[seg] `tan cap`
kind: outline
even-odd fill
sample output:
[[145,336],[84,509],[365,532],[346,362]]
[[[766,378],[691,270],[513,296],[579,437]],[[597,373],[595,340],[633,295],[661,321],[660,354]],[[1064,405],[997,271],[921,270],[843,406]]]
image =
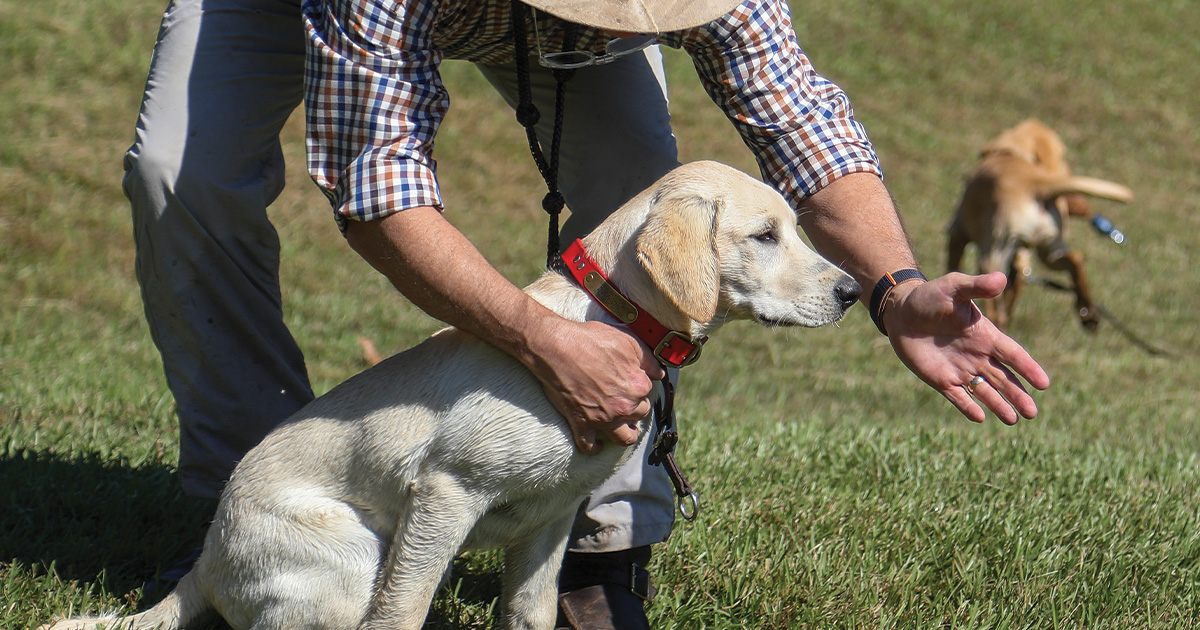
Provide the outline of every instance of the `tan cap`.
[[568,21],[605,30],[634,33],[659,33],[686,29],[710,22],[724,15],[740,4],[742,0],[522,0],[529,6]]

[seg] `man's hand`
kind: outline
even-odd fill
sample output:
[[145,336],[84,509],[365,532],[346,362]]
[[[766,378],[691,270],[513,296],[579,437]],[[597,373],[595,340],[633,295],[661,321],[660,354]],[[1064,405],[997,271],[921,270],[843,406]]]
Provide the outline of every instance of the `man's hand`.
[[548,399],[569,422],[578,449],[586,454],[597,453],[602,447],[601,438],[620,446],[631,446],[638,437],[636,422],[651,412],[649,397],[655,381],[663,377],[664,371],[648,347],[628,333],[610,325],[597,322],[578,323],[561,320],[548,326],[536,350],[538,362],[530,367],[542,383]]
[[350,221],[345,234],[350,245],[416,305],[434,317],[488,341],[525,364],[540,380],[550,401],[568,420],[577,446],[586,454],[600,450],[599,436],[624,447],[637,441],[635,422],[649,414],[653,380],[663,377],[663,370],[647,347],[624,330],[598,322],[580,324],[563,318],[537,302],[499,274],[455,227],[449,224],[435,207],[416,207],[369,222]]
[[[998,297],[1005,287],[1006,279],[1003,273],[974,276],[952,273],[925,283],[908,282],[897,286],[889,297],[885,312],[885,326],[894,350],[903,363],[925,382],[938,391],[971,420],[982,423],[987,414],[978,403],[986,404],[1005,424],[1016,424],[1019,415],[1030,419],[1037,414],[1037,406],[1016,375],[1041,391],[1049,386],[1049,378],[1038,363],[1014,340],[1005,335],[980,313],[971,300]],[[976,375],[985,380],[968,391],[967,387]]]

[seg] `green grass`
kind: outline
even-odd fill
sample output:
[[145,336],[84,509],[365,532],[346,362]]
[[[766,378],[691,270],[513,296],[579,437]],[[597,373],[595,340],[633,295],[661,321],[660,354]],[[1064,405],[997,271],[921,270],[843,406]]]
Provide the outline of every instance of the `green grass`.
[[[1029,116],[1041,118],[1063,134],[1078,172],[1127,182],[1138,196],[1131,206],[1097,203],[1131,238],[1120,249],[1079,225],[1070,239],[1086,256],[1100,302],[1115,318],[1170,355],[1151,357],[1110,324],[1090,336],[1074,323],[1068,296],[1034,287],[1024,299],[1011,332],[1040,359],[1055,382],[1037,398],[1042,414],[1015,427],[970,424],[902,368],[860,308],[838,328],[781,333],[730,325],[681,383],[682,464],[702,497],[700,519],[680,526],[652,563],[660,595],[650,613],[657,628],[1191,628],[1200,623],[1200,430],[1197,239],[1200,232],[1200,111],[1193,91],[1200,82],[1200,15],[1188,0],[1079,3],[1057,0],[1007,2],[819,0],[795,4],[797,31],[819,70],[845,87],[875,141],[920,260],[930,273],[943,266],[944,228],[977,148],[997,131]],[[129,210],[120,190],[121,157],[129,142],[163,0],[21,1],[0,0],[0,481],[0,628],[31,628],[60,613],[144,607],[157,596],[141,589],[146,579],[199,541],[203,508],[183,499],[174,475],[178,444],[172,404],[145,326],[132,266]],[[355,337],[367,334],[386,352],[409,346],[440,326],[408,304],[346,247],[303,169],[303,131],[295,119],[285,131],[289,187],[271,211],[283,241],[285,307],[320,392],[362,368]],[[444,72],[455,102],[437,147],[449,215],[514,282],[537,276],[544,246],[541,185],[511,114],[468,65],[449,63]],[[717,159],[754,172],[753,159],[700,90],[685,56],[667,51],[672,105],[683,160]],[[462,557],[431,618],[438,628],[491,628],[498,555]]]

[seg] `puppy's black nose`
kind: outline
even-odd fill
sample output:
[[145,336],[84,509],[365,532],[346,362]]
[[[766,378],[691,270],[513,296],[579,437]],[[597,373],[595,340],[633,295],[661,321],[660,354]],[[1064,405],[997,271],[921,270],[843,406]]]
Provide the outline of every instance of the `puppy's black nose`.
[[838,282],[835,288],[835,295],[844,309],[849,309],[856,303],[861,295],[862,290],[860,285],[854,280],[850,278],[846,278]]

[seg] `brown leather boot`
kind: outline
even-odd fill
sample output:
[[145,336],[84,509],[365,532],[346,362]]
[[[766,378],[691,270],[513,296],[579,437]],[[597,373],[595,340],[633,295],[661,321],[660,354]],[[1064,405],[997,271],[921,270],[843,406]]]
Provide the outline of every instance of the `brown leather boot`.
[[654,596],[649,573],[645,568],[651,557],[651,548],[647,546],[623,551],[604,553],[585,553],[567,552],[559,582],[559,618],[556,626],[561,630],[650,630],[644,608]]

